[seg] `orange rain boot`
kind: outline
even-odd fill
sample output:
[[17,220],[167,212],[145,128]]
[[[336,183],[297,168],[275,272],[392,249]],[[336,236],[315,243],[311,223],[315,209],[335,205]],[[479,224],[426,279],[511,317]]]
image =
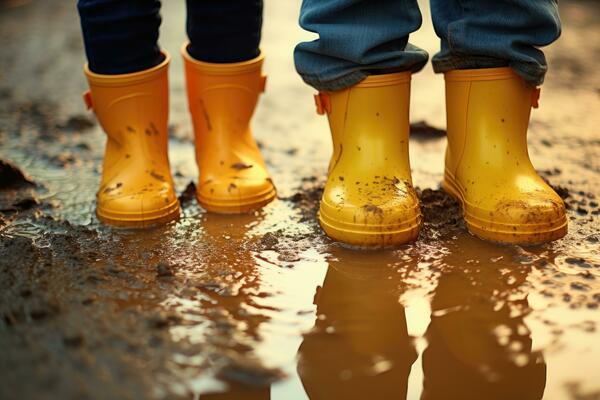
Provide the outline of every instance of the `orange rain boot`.
[[527,132],[531,107],[537,107],[539,90],[526,84],[511,68],[493,68],[489,69],[457,70],[446,73],[446,91],[448,142],[443,188],[462,203],[465,222],[470,232],[484,239],[498,242],[527,244],[547,242],[563,237],[567,232],[567,222],[564,203],[551,187],[537,174],[529,158],[527,143]]
[[415,240],[418,236],[422,221],[418,197],[412,185],[408,148],[409,128],[410,71],[391,74],[370,76],[358,84],[347,89],[334,92],[321,93],[316,97],[318,112],[328,114],[334,149],[329,168],[328,179],[320,206],[319,221],[326,234],[334,239],[354,246],[379,248],[403,244]]
[[196,143],[196,158],[200,174],[197,189],[197,198],[202,207],[211,212],[227,214],[246,213],[260,208],[275,199],[276,191],[256,142],[252,135],[250,124],[260,93],[264,91],[266,79],[261,73],[264,56],[245,62],[222,64],[206,63],[194,59],[189,55],[186,44],[182,49],[185,66],[189,108],[192,116]]
[[164,52],[164,61],[159,65],[144,71],[119,75],[102,75],[91,72],[86,64],[85,71],[90,89],[84,96],[88,108],[93,108],[99,122],[107,135],[107,140],[104,158],[101,185],[97,195],[97,216],[103,222],[111,225],[138,228],[164,223],[179,218],[180,209],[171,175],[167,151],[168,87],[168,68],[171,57]]

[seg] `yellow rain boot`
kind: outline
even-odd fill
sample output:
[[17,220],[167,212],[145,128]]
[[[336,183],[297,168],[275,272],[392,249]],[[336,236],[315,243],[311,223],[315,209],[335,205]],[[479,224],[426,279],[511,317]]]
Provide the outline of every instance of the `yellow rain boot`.
[[262,74],[263,55],[246,62],[223,64],[206,63],[194,59],[189,55],[186,44],[182,49],[185,66],[189,109],[192,116],[196,143],[196,158],[200,173],[197,188],[197,198],[202,207],[211,212],[230,214],[244,213],[261,208],[275,198],[276,191],[256,142],[252,135],[250,124],[260,93],[264,91],[266,79]]
[[107,141],[104,158],[101,185],[97,195],[97,216],[103,222],[111,225],[129,227],[145,227],[173,220],[179,218],[179,203],[175,193],[169,165],[167,150],[168,88],[168,66],[171,58],[164,52],[164,60],[160,65],[141,72],[118,75],[102,75],[91,72],[86,64],[85,72],[91,89],[83,96],[89,108],[93,108],[99,122],[107,135]]
[[370,76],[357,85],[341,91],[320,93],[316,98],[318,112],[322,114],[327,112],[333,140],[334,151],[329,167],[329,174],[320,207],[319,220],[325,232],[333,239],[359,247],[386,247],[410,242],[417,238],[422,220],[418,199],[412,184],[408,150],[409,124],[410,72]]
[[564,203],[551,187],[537,174],[529,158],[527,144],[527,132],[531,106],[537,107],[539,89],[529,86],[510,68],[494,68],[490,69],[457,70],[446,73],[446,91],[448,142],[443,188],[462,203],[465,221],[470,232],[484,239],[506,243],[534,244],[562,238],[567,233],[567,222]]

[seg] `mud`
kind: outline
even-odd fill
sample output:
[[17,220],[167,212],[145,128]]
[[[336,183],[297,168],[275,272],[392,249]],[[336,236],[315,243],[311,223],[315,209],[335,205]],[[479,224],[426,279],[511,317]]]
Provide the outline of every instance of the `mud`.
[[34,208],[40,205],[38,197],[38,185],[28,177],[17,167],[6,161],[0,159],[0,211],[6,216],[12,213],[23,211]]
[[425,121],[419,121],[411,124],[410,129],[410,133],[412,138],[416,140],[431,140],[440,138],[445,137],[446,133],[444,130],[434,127],[430,125]]
[[[0,398],[61,399],[169,398],[292,399],[355,398],[598,399],[600,299],[600,142],[598,53],[589,39],[600,32],[594,16],[600,9],[595,1],[562,2],[564,38],[548,50],[550,72],[530,128],[530,153],[536,167],[566,202],[570,222],[568,236],[561,241],[534,247],[504,246],[482,241],[466,233],[458,203],[440,189],[444,147],[443,80],[428,68],[412,80],[412,123],[411,164],[425,223],[418,241],[393,250],[359,251],[346,249],[323,235],[316,218],[331,149],[326,120],[315,114],[311,91],[294,74],[291,56],[294,43],[308,36],[295,27],[300,2],[266,4],[264,44],[270,85],[256,112],[254,128],[280,197],[261,212],[239,216],[222,216],[205,213],[195,199],[196,172],[190,120],[186,111],[181,60],[174,56],[171,71],[170,157],[183,217],[167,226],[141,231],[116,230],[100,225],[94,214],[94,198],[98,185],[104,141],[102,132],[79,99],[85,85],[81,65],[84,59],[74,5],[35,0],[0,2],[0,189]],[[184,3],[165,1],[161,44],[175,55],[183,39]],[[433,52],[438,46],[429,23],[411,40]]]

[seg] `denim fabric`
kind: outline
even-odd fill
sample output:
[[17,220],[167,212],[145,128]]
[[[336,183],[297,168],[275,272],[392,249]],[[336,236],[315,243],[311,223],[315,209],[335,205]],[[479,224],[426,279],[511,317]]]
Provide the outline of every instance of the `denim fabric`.
[[187,50],[193,58],[207,62],[220,63],[229,63],[246,61],[257,57],[260,52],[259,48],[261,37],[263,6],[263,0],[187,0],[187,32],[190,39],[190,45]]
[[[102,74],[120,74],[140,71],[155,66],[162,61],[158,43],[160,21],[160,0],[78,0],[78,5],[86,53],[91,71]],[[262,22],[262,0],[187,0],[188,19],[187,30],[190,41],[189,51],[191,56],[202,61],[218,63],[228,63],[248,60],[258,56]]]
[[431,59],[435,72],[444,72],[454,69],[466,69],[510,66],[531,85],[542,85],[547,69],[547,64],[544,54],[538,47],[551,44],[560,37],[561,29],[557,0],[431,0],[431,9],[436,34],[441,38],[441,50]]
[[421,27],[422,18],[416,0],[304,0],[301,9],[300,24],[304,29],[319,34],[319,39],[309,42],[300,43],[295,50],[296,69],[306,83],[320,90],[337,90],[354,85],[371,73],[385,73],[403,70],[419,71],[426,63],[429,57],[426,52],[408,43],[408,35]]
[[[421,23],[421,16],[415,0],[303,0],[300,23],[303,28],[320,35],[316,41],[299,43],[295,51],[296,68],[305,82],[319,90],[339,90],[353,85],[371,74],[407,70],[417,71],[427,62],[427,53],[408,43],[408,35],[418,29]],[[430,0],[435,30],[441,41],[441,51],[432,58],[435,72],[444,72],[454,69],[466,69],[510,66],[530,84],[537,85],[542,83],[548,67],[543,53],[538,47],[550,44],[560,36],[561,28],[556,0]]]
[[86,53],[91,71],[102,74],[120,74],[140,71],[155,66],[161,62],[161,54],[157,43],[161,18],[159,14],[160,6],[160,0],[79,0],[78,5]]

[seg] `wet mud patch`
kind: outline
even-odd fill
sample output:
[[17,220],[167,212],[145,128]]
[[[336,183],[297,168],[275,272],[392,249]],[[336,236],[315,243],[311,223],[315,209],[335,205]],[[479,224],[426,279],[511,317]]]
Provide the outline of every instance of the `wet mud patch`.
[[[117,393],[137,393],[145,398],[156,398],[156,391],[168,394],[169,398],[189,398],[188,376],[213,371],[225,381],[237,384],[268,385],[284,376],[279,369],[264,366],[252,351],[254,341],[259,340],[257,333],[241,334],[239,324],[249,324],[253,330],[264,317],[237,315],[241,310],[236,298],[256,286],[251,272],[231,266],[230,262],[248,262],[243,260],[212,263],[212,269],[195,269],[193,261],[182,263],[161,255],[152,243],[160,233],[148,234],[145,240],[133,233],[91,229],[56,220],[48,216],[28,217],[28,224],[36,228],[36,233],[28,236],[21,228],[7,229],[0,232],[0,342],[5,350],[0,365],[4,383],[0,397],[10,398],[18,386],[21,397],[32,398],[42,392],[60,393],[63,398],[121,396]],[[239,241],[227,246],[214,242],[220,251],[232,254]],[[35,369],[33,365],[43,358],[43,369]],[[172,332],[194,333],[186,339]],[[98,368],[108,369],[108,376],[97,374]],[[21,386],[18,382],[31,381],[29,385]],[[86,383],[73,386],[73,380]]]
[[58,129],[64,132],[85,132],[91,129],[95,126],[95,122],[89,117],[85,115],[71,115],[65,122],[60,122],[56,125],[57,129]]
[[36,187],[37,186],[30,178],[26,177],[24,173],[19,169],[15,166],[8,162],[0,159],[0,189],[4,190],[9,189],[19,189]]
[[425,121],[418,121],[410,125],[410,132],[411,138],[424,141],[438,139],[446,137],[446,131],[432,126]]
[[300,223],[307,223],[311,225],[311,230],[315,231],[318,227],[317,218],[316,218],[319,208],[319,202],[320,202],[325,184],[325,179],[314,176],[310,176],[301,178],[301,184],[297,191],[291,196],[281,199],[285,201],[289,201],[300,214]]
[[421,203],[421,209],[424,219],[424,223],[420,238],[423,240],[433,240],[448,236],[460,229],[464,229],[464,222],[462,218],[462,211],[459,203],[443,190],[426,189],[422,190],[417,188],[417,193]]
[[7,217],[15,213],[32,209],[40,205],[41,201],[38,195],[45,190],[42,186],[35,183],[31,178],[26,176],[18,167],[7,161],[0,159],[0,215]]

